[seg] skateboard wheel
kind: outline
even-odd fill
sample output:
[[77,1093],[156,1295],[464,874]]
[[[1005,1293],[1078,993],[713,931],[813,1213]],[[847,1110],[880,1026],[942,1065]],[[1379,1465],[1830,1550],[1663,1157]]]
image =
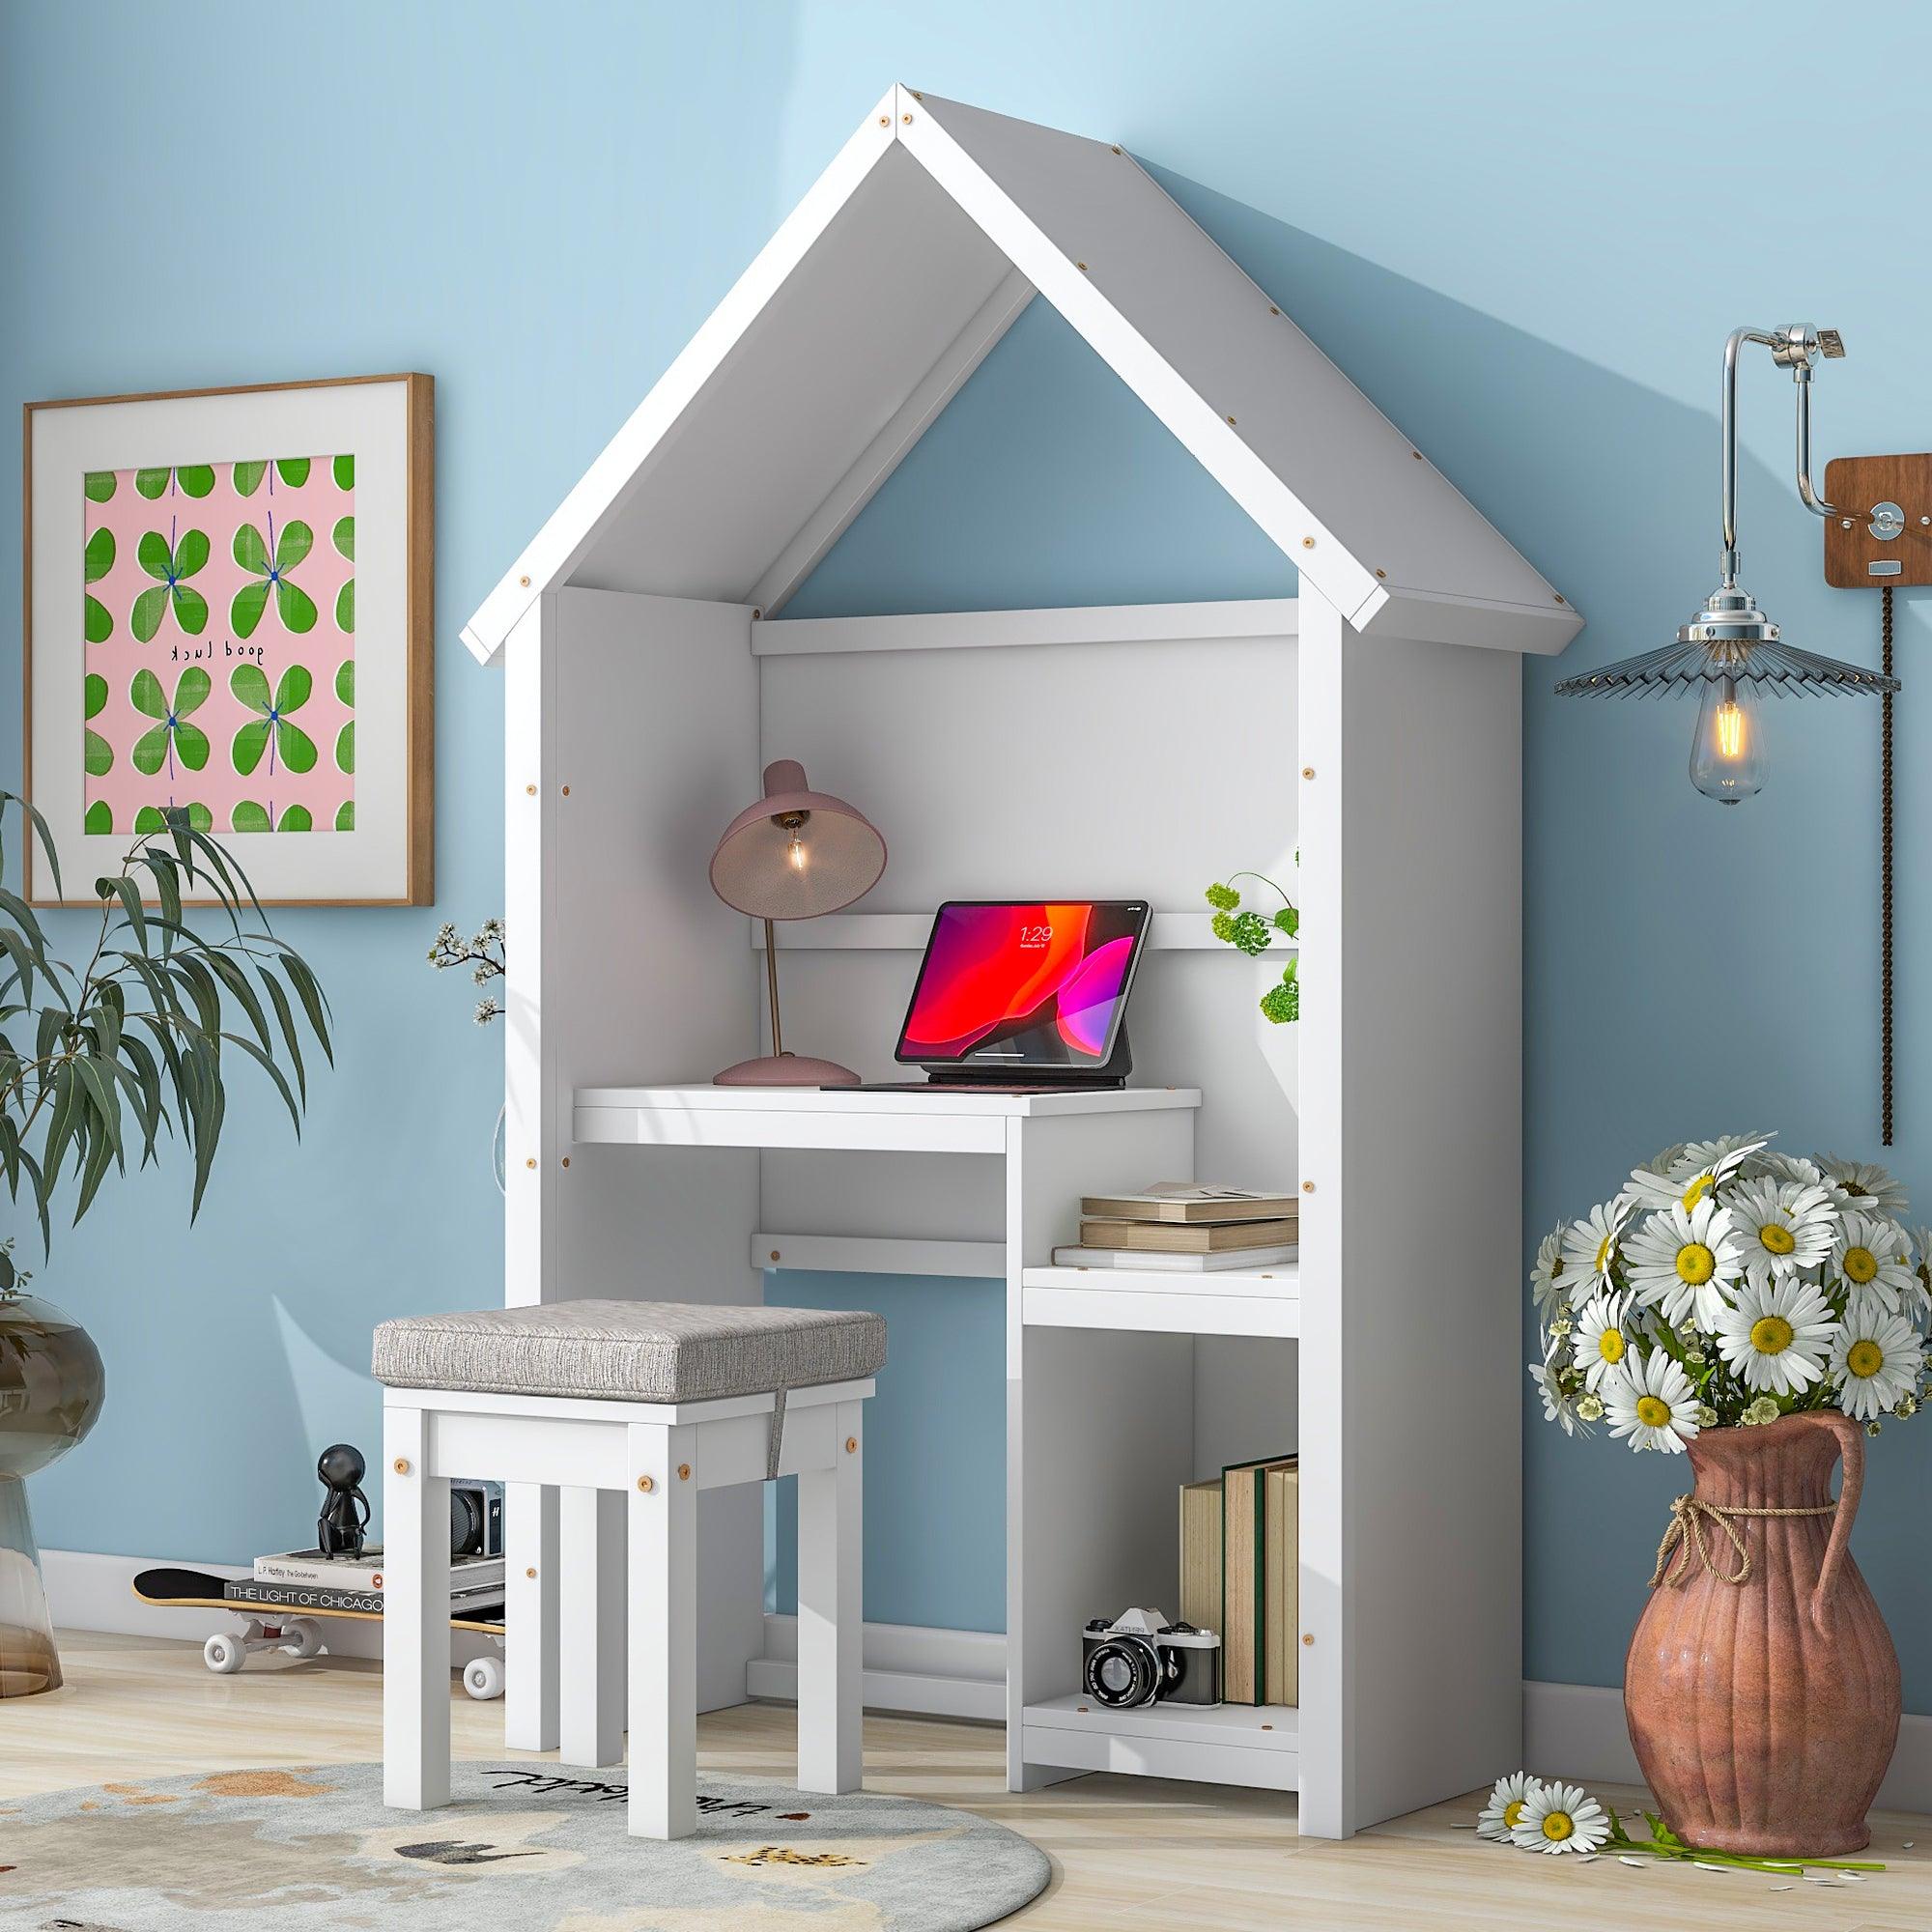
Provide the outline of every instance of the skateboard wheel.
[[313,1658],[321,1653],[324,1647],[323,1634],[319,1625],[307,1618],[290,1620],[284,1627],[285,1641],[283,1647],[287,1654],[301,1659]]
[[463,1677],[465,1690],[473,1700],[490,1701],[502,1695],[505,1688],[505,1674],[502,1661],[495,1656],[484,1656],[474,1660],[466,1666]]
[[208,1669],[218,1674],[231,1674],[240,1670],[245,1659],[245,1651],[240,1639],[226,1633],[213,1634],[204,1644],[204,1660]]

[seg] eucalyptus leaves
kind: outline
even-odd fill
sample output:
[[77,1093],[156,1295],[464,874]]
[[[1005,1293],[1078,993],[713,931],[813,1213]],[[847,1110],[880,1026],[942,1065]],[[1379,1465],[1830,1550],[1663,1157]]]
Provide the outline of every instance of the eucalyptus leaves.
[[[77,1181],[73,1220],[87,1212],[110,1169],[124,1173],[130,1153],[145,1167],[163,1133],[179,1134],[193,1159],[192,1217],[201,1205],[227,1110],[226,1069],[237,1052],[260,1065],[279,1093],[298,1135],[306,1095],[303,1034],[332,1062],[327,1002],[311,970],[292,947],[272,933],[244,874],[185,810],[172,810],[126,854],[120,874],[95,880],[101,920],[90,955],[80,971],[54,956],[39,917],[19,895],[0,886],[0,1168],[14,1201],[30,1200],[46,1244],[50,1239],[52,1203],[67,1179]],[[17,806],[23,836],[37,835],[58,896],[60,867],[43,819],[26,801],[0,790],[0,877],[8,806]],[[187,923],[183,890],[208,893],[216,904],[218,936],[206,939]],[[10,1256],[0,1273],[0,1293],[17,1273]]]

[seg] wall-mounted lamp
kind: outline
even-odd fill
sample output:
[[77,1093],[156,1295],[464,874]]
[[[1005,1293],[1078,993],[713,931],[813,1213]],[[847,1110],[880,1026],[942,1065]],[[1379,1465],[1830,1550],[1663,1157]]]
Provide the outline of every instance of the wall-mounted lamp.
[[1814,489],[1810,475],[1810,384],[1818,358],[1837,359],[1845,354],[1838,331],[1795,325],[1774,329],[1737,328],[1725,343],[1721,409],[1722,461],[1722,564],[1720,585],[1678,632],[1674,645],[1559,682],[1557,695],[1645,696],[1664,692],[1693,693],[1701,698],[1690,762],[1690,777],[1699,792],[1729,805],[1759,791],[1766,778],[1761,693],[1879,694],[1899,689],[1893,677],[1820,656],[1781,641],[1779,629],[1739,585],[1736,519],[1736,397],[1738,351],[1747,342],[1767,346],[1777,365],[1790,369],[1797,388],[1796,482],[1802,503],[1823,519],[1838,514]]

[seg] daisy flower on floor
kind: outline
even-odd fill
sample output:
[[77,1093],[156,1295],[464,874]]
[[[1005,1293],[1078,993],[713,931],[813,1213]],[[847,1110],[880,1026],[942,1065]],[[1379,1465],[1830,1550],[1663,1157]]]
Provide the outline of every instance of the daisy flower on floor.
[[1730,1211],[1707,1197],[1688,1210],[1678,1203],[1649,1216],[1623,1244],[1624,1267],[1641,1304],[1659,1309],[1673,1326],[1694,1325],[1712,1331],[1729,1292],[1743,1279],[1747,1254]]
[[1846,1208],[1839,1216],[1839,1230],[1830,1267],[1848,1284],[1851,1305],[1881,1308],[1885,1313],[1897,1314],[1915,1299],[1921,1285],[1912,1267],[1908,1240],[1903,1229],[1894,1220]]
[[1745,1282],[1734,1304],[1721,1312],[1717,1326],[1719,1349],[1731,1371],[1751,1390],[1797,1396],[1819,1378],[1839,1331],[1831,1307],[1817,1288],[1793,1276]]
[[1559,1279],[1565,1284],[1564,1291],[1573,1301],[1580,1301],[1608,1284],[1620,1240],[1631,1217],[1631,1205],[1621,1196],[1592,1208],[1588,1215],[1561,1229]]
[[1630,1348],[1622,1327],[1625,1297],[1615,1294],[1598,1294],[1582,1307],[1576,1316],[1575,1358],[1589,1390],[1599,1392],[1605,1376],[1620,1368]]
[[1821,1154],[1817,1160],[1828,1180],[1853,1207],[1888,1214],[1900,1214],[1907,1210],[1908,1201],[1906,1190],[1887,1169],[1877,1164],[1850,1161],[1834,1155]]
[[1915,1393],[1924,1363],[1924,1346],[1920,1336],[1902,1316],[1859,1310],[1855,1307],[1838,1330],[1830,1354],[1831,1374],[1840,1384],[1836,1406],[1860,1420],[1872,1420]]
[[1634,1349],[1617,1370],[1604,1378],[1600,1391],[1613,1437],[1629,1437],[1634,1448],[1681,1453],[1686,1440],[1699,1434],[1698,1399],[1682,1366],[1659,1347],[1645,1354]]
[[1830,1192],[1823,1186],[1764,1177],[1741,1181],[1729,1194],[1725,1203],[1736,1224],[1747,1255],[1747,1277],[1756,1282],[1822,1265],[1832,1253],[1837,1217]]
[[1595,1852],[1609,1837],[1610,1824],[1601,1804],[1578,1786],[1555,1782],[1545,1785],[1533,1782],[1522,1803],[1522,1809],[1511,1833],[1514,1843],[1520,1848],[1549,1853]]
[[1525,1772],[1520,1772],[1498,1778],[1479,1818],[1476,1830],[1480,1837],[1501,1843],[1513,1843],[1512,1833],[1531,1794],[1541,1790],[1540,1781]]

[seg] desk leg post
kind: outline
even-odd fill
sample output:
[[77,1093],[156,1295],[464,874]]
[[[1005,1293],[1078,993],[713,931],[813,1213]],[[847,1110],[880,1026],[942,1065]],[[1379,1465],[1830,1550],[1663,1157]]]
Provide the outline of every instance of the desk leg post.
[[620,1492],[569,1486],[560,1491],[558,1511],[559,1758],[566,1765],[592,1768],[617,1764],[623,1756],[626,1662],[625,1503]]
[[559,1745],[558,1578],[559,1565],[558,1493],[555,1488],[526,1483],[506,1484],[505,1672],[504,1740],[506,1748],[545,1752]]
[[384,1795],[386,1806],[415,1810],[440,1808],[450,1800],[449,1482],[431,1475],[426,1449],[431,1430],[422,1408],[385,1406],[384,1501]]
[[689,1836],[696,1831],[696,1735],[697,1430],[694,1427],[632,1426],[628,1432],[628,1572],[629,1833],[662,1840]]
[[802,1790],[832,1794],[857,1791],[863,1783],[863,1402],[839,1404],[832,1467],[801,1471],[798,1478],[797,1684],[799,1786]]

